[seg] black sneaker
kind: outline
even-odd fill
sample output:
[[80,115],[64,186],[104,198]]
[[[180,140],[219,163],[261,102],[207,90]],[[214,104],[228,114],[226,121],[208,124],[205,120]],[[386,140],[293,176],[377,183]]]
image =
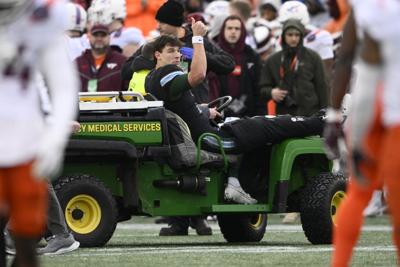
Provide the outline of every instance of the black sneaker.
[[180,226],[179,224],[173,223],[174,224],[170,224],[169,227],[165,227],[160,229],[159,236],[187,236],[188,234],[188,229],[189,228]]
[[211,228],[205,219],[201,217],[191,217],[190,222],[190,227],[196,230],[196,233],[201,236],[210,235],[212,235],[212,230]]

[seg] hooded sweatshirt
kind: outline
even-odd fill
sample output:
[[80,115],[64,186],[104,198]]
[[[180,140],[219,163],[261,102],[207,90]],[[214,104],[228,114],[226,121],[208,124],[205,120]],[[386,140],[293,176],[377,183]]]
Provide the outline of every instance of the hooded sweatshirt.
[[[236,101],[230,105],[230,109],[226,111],[225,115],[230,116],[249,116],[260,115],[265,113],[259,100],[259,85],[258,85],[261,66],[261,62],[259,56],[250,46],[245,43],[247,32],[244,24],[237,16],[230,16],[225,19],[218,38],[218,44],[220,48],[232,56],[235,62],[235,67],[233,71],[226,75],[210,75],[210,99],[214,99],[221,96],[229,95],[233,97]],[[239,39],[233,46],[226,40],[224,32],[225,26],[228,20],[239,20],[241,25],[241,31]]]
[[[304,116],[308,116],[327,106],[328,99],[327,84],[322,61],[319,55],[315,52],[303,46],[304,27],[299,20],[289,20],[283,25],[282,40],[282,50],[269,57],[262,69],[260,83],[262,97],[267,101],[272,99],[271,93],[272,89],[277,88],[288,91],[288,94],[283,101],[276,103],[276,114],[287,114]],[[301,39],[297,47],[292,48],[287,45],[284,38],[285,32],[290,28],[294,28],[301,32]]]

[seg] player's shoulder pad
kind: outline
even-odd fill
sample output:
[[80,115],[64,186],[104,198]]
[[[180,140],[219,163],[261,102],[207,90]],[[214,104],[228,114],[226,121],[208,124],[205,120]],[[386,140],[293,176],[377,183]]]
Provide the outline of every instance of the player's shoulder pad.
[[314,42],[325,45],[333,45],[333,38],[331,34],[327,31],[322,29],[314,29],[305,37],[307,42],[309,43]]
[[331,34],[328,31],[324,30],[320,30],[317,35],[317,38],[320,43],[327,45],[333,45],[333,38]]
[[161,86],[163,86],[170,82],[175,78],[178,76],[183,75],[185,74],[182,69],[178,66],[173,64],[169,64],[160,68],[158,71],[161,79],[160,78],[160,82]]

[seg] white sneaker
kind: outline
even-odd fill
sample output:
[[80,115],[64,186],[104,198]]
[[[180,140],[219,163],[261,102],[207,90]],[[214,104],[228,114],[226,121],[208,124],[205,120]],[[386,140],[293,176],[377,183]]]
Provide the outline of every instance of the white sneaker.
[[227,186],[226,187],[224,192],[225,200],[227,200],[238,203],[243,204],[253,204],[257,203],[257,200],[253,198],[241,188],[239,181],[235,178],[233,177],[229,177]]
[[381,191],[374,191],[374,192],[368,206],[365,209],[363,213],[364,216],[367,217],[371,217],[382,216],[386,211],[387,213],[387,206],[385,202],[383,200],[383,192]]

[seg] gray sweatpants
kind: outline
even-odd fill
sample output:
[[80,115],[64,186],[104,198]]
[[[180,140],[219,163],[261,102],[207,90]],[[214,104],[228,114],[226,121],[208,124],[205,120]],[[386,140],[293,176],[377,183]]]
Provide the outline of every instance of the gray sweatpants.
[[66,223],[63,211],[62,210],[59,202],[53,187],[50,182],[49,185],[48,189],[49,193],[49,206],[47,224],[47,228],[48,232],[52,235],[56,235],[69,233]]

